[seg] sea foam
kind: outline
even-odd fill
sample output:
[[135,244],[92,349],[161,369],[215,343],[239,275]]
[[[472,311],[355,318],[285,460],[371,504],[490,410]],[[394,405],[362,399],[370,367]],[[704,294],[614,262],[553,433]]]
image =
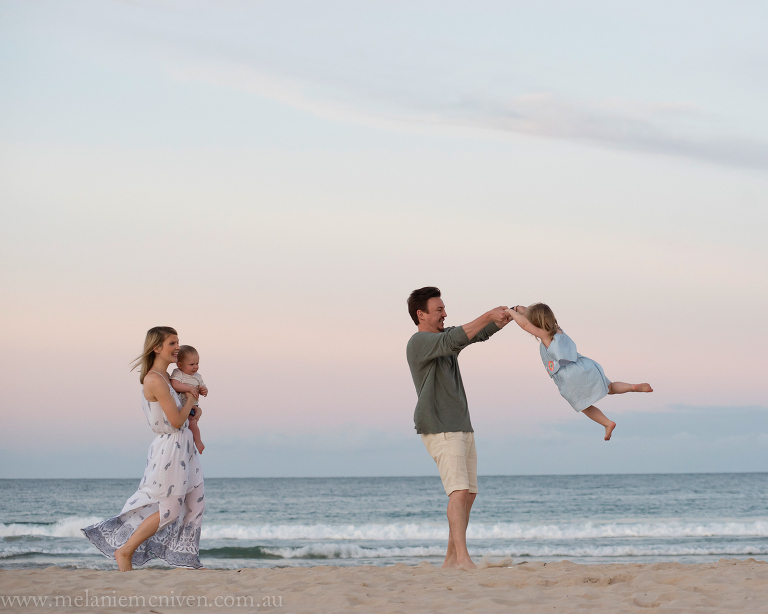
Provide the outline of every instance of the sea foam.
[[6,524],[0,523],[0,538],[18,536],[63,537],[83,537],[80,529],[104,520],[103,518],[94,516],[85,517],[74,516],[61,519],[55,523],[46,524],[42,523],[16,523]]
[[[505,539],[548,540],[569,540],[607,538],[655,537],[662,538],[704,537],[768,537],[768,520],[733,522],[666,522],[644,523],[573,523],[530,525],[514,523],[470,524],[467,533],[467,538],[481,540]],[[447,524],[409,523],[344,525],[319,524],[209,525],[203,524],[202,538],[215,539],[279,540],[309,539],[314,540],[355,540],[378,541],[416,540],[446,540],[448,536]]]
[[[678,521],[631,523],[605,523],[583,522],[531,525],[519,523],[471,523],[467,532],[467,539],[484,540],[566,540],[645,537],[652,538],[717,537],[768,537],[768,521],[764,520],[723,522],[682,522]],[[447,540],[447,523],[424,523],[312,524],[210,524],[203,522],[202,539],[267,540],[358,540],[362,541]],[[81,529],[104,519],[95,516],[83,517],[74,516],[61,519],[51,524],[29,523],[0,524],[0,538],[16,536],[69,537],[82,537]]]
[[[768,554],[768,546],[740,546],[732,544],[725,544],[719,547],[694,547],[677,545],[622,546],[548,547],[544,546],[481,548],[470,546],[469,551],[472,556],[517,557],[595,557],[684,556],[706,555],[727,556],[751,556]],[[299,547],[280,547],[228,548],[219,558],[236,559],[367,559],[413,557],[441,557],[445,555],[445,546],[417,546],[372,548],[351,544],[327,543],[320,543]],[[218,558],[216,550],[201,550],[201,557]]]

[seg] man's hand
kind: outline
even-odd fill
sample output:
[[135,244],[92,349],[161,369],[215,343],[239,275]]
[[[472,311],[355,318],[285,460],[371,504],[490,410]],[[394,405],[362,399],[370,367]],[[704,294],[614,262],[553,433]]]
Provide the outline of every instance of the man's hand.
[[486,326],[491,322],[495,322],[499,329],[503,328],[510,320],[511,316],[507,312],[507,307],[501,306],[485,313],[475,320],[462,326],[468,338],[471,340]]
[[512,320],[512,316],[508,312],[508,307],[504,306],[500,306],[488,312],[491,321],[495,322],[497,326],[501,329]]

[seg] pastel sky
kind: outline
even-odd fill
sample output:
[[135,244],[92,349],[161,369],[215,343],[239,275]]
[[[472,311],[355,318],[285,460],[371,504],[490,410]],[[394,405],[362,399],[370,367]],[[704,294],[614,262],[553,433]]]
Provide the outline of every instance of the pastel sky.
[[369,2],[7,1],[0,3],[0,393],[0,477],[140,477],[151,434],[141,412],[138,376],[128,370],[150,326],[170,325],[201,352],[200,371],[210,388],[202,424],[206,476],[432,475],[437,471],[412,427],[415,392],[405,360],[405,344],[415,330],[404,303],[413,288],[434,284],[442,289],[450,325],[462,325],[494,306],[548,302],[582,354],[599,361],[610,379],[651,382],[654,394],[608,397],[599,406],[619,423],[612,442],[602,443],[601,429],[569,408],[543,370],[536,341],[513,325],[460,355],[483,474],[768,471],[768,404],[761,348],[768,344],[768,38],[768,8],[762,2]]

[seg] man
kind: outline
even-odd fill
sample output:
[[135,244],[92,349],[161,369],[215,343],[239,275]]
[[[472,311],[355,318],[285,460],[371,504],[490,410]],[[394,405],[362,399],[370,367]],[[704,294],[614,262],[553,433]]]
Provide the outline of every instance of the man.
[[426,287],[413,291],[408,300],[409,313],[419,330],[410,339],[407,346],[407,358],[418,397],[414,415],[415,427],[430,454],[437,464],[443,485],[449,498],[447,513],[449,528],[449,542],[443,567],[475,569],[466,545],[466,532],[471,508],[477,493],[477,457],[466,397],[457,360],[459,352],[471,343],[485,341],[507,324],[512,319],[505,311],[507,307],[497,307],[464,326],[445,328],[443,323],[447,315],[440,291],[435,287]]

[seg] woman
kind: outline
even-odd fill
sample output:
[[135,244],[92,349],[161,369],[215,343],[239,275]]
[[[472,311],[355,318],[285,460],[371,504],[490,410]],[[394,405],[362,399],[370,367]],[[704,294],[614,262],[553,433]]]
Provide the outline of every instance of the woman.
[[143,354],[136,359],[133,368],[141,367],[140,381],[143,385],[142,406],[150,427],[157,435],[149,448],[146,468],[138,490],[128,499],[120,515],[83,529],[85,535],[106,557],[114,557],[121,572],[132,570],[132,564],[142,565],[156,556],[175,566],[200,568],[199,543],[204,505],[203,472],[187,421],[190,411],[196,402],[194,393],[188,394],[186,404],[182,405],[171,385],[167,371],[169,364],[176,362],[180,345],[177,332],[171,327],[154,327],[147,332]]

